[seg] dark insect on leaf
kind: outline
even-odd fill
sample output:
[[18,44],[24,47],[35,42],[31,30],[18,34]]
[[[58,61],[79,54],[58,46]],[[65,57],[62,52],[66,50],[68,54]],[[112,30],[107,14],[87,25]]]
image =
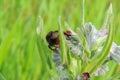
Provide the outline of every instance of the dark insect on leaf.
[[51,50],[54,50],[59,47],[60,43],[60,41],[58,31],[51,31],[47,34],[46,39],[49,44],[50,45],[48,45]]

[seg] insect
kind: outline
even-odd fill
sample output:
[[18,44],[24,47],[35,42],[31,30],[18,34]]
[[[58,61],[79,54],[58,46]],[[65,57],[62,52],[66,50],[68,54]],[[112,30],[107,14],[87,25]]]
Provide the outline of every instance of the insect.
[[58,31],[51,31],[47,34],[46,39],[49,45],[48,46],[50,49],[54,51],[58,48],[59,48],[60,44],[59,34]]
[[[47,34],[46,39],[49,45],[48,46],[51,50],[55,51],[56,49],[60,47],[60,42],[59,33],[56,29],[56,31],[51,31]],[[67,31],[63,32],[65,36],[69,37],[69,36],[73,35],[72,34],[70,30],[65,30]]]

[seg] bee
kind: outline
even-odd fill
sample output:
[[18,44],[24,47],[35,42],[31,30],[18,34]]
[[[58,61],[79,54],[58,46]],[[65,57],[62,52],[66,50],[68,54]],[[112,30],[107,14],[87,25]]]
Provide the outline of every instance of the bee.
[[60,40],[58,31],[51,31],[47,34],[46,39],[49,45],[48,46],[50,49],[54,51],[58,48],[59,48],[60,44]]
[[[48,32],[47,36],[46,34],[46,39],[49,45],[48,46],[51,50],[56,51],[56,49],[60,47],[60,40],[59,33],[56,29],[56,31],[52,31]],[[72,34],[73,33],[69,30],[67,30],[63,32],[66,37],[70,37]]]

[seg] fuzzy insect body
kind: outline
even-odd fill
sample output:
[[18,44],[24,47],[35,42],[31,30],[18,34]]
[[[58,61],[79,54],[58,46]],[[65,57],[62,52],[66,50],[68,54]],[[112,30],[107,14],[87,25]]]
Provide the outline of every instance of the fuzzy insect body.
[[51,50],[55,51],[57,47],[58,48],[59,48],[60,42],[58,31],[51,31],[47,34],[46,39],[49,44],[48,46]]

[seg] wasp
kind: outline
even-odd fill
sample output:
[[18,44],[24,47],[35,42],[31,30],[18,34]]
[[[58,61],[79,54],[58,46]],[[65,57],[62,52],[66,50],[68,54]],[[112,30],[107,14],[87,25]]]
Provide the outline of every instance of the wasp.
[[[51,50],[55,51],[56,49],[60,47],[60,40],[59,33],[56,29],[56,31],[52,31],[48,32],[47,36],[46,34],[46,39],[49,45],[48,46]],[[66,30],[68,31],[63,32],[65,36],[69,36],[68,37],[72,35],[71,31],[70,30]]]

